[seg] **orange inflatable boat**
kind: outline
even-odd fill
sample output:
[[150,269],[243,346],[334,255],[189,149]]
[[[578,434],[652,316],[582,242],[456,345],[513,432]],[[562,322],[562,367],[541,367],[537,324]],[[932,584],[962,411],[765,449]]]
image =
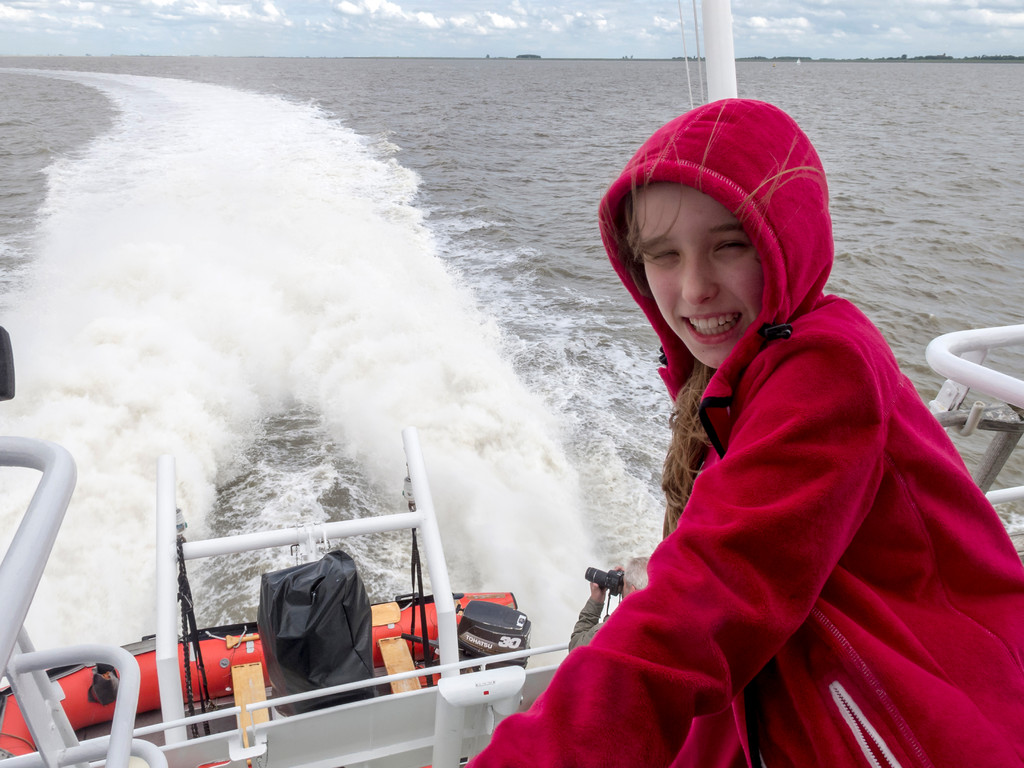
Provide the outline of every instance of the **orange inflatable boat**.
[[[261,664],[264,686],[271,686],[255,622],[201,630],[199,644],[204,675],[200,673],[198,660],[191,649],[187,672],[183,644],[179,643],[179,659],[184,700],[216,702],[232,695],[232,669],[242,665]],[[373,660],[378,674],[386,674],[390,666],[384,654],[393,654],[396,646],[400,646],[401,658],[413,660],[414,668],[423,668],[423,616],[425,612],[428,643],[437,639],[437,623],[433,600],[429,596],[423,604],[407,599],[372,606]],[[51,670],[49,675],[64,691],[63,707],[71,724],[80,734],[86,729],[108,723],[113,715],[113,691],[117,689],[115,673],[99,665]],[[0,759],[35,752],[35,743],[9,687],[0,691]],[[140,666],[141,684],[137,713],[142,714],[160,709],[154,638],[150,637],[126,647]],[[475,601],[517,608],[513,593],[467,593],[455,595],[457,620],[461,620],[467,605]],[[409,688],[393,685],[393,691]],[[412,681],[412,687],[419,687],[417,678]]]

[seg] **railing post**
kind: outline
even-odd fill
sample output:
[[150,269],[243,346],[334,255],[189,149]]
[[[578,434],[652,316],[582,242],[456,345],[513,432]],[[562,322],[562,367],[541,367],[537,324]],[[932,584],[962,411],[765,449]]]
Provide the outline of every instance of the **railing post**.
[[[452,664],[458,661],[457,631],[454,602],[440,535],[416,429],[408,426],[402,433],[408,469],[416,504],[416,511],[423,516],[420,528],[435,603],[440,661],[442,665]],[[457,768],[460,762],[465,711],[460,707],[454,706],[439,694],[436,699],[435,720],[435,736],[432,760],[433,768]],[[442,671],[442,679],[458,674],[457,668]]]
[[[176,537],[176,483],[175,460],[171,455],[161,455],[157,463],[156,536],[156,664],[162,715],[164,722],[180,720],[184,717],[184,705],[181,689],[182,683],[178,650],[177,554]],[[178,726],[168,730],[165,735],[167,745],[187,740],[186,727]]]
[[[408,427],[402,432],[410,478],[412,482],[417,512],[422,515],[421,533],[433,592],[437,618],[440,664],[453,664],[459,660],[454,601],[441,538],[416,430],[414,427]],[[458,671],[450,670],[442,675],[455,675]]]
[[708,101],[712,102],[723,98],[736,98],[737,88],[731,9],[729,0],[703,0],[702,9],[704,32],[705,55],[707,62]]

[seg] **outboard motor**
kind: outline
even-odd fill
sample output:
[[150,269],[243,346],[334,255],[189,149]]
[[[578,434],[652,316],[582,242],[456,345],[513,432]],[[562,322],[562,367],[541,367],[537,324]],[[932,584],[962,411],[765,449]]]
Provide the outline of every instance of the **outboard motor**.
[[[275,696],[290,695],[371,678],[373,674],[371,606],[365,589],[352,558],[341,550],[329,551],[319,562],[303,564],[263,575],[257,621],[265,660]],[[352,692],[278,707],[283,714],[290,715],[374,696],[372,687]]]
[[[472,600],[466,604],[459,621],[458,636],[460,655],[464,658],[485,657],[529,648],[531,624],[525,614],[511,607],[481,600]],[[526,658],[491,665],[516,664],[526,667]]]

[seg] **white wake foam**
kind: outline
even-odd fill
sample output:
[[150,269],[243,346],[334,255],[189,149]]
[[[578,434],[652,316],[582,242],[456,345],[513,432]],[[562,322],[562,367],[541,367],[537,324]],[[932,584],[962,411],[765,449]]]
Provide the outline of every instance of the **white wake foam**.
[[[418,426],[447,548],[462,589],[512,589],[532,618],[538,641],[562,641],[580,602],[582,569],[593,563],[581,518],[578,481],[559,444],[557,424],[499,354],[498,331],[440,259],[415,201],[416,174],[375,155],[364,139],[310,106],[209,85],[134,76],[62,73],[105,92],[122,113],[114,131],[93,142],[84,154],[51,167],[49,193],[34,246],[32,278],[5,322],[15,341],[19,397],[5,408],[9,433],[50,439],[69,447],[79,466],[79,483],[29,624],[38,647],[74,640],[129,642],[152,630],[152,560],[155,463],[166,452],[177,458],[180,504],[202,523],[261,419],[296,403],[319,412],[330,436],[376,485],[397,487],[404,470],[400,430],[410,424]],[[4,494],[0,530],[11,531],[34,483],[33,473],[20,472],[18,494]]]

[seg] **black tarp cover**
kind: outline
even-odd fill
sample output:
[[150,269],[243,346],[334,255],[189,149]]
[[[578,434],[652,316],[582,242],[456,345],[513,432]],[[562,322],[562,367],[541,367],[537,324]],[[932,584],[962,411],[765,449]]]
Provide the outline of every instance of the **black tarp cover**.
[[[364,586],[351,557],[341,550],[328,552],[320,561],[262,574],[258,621],[264,655],[275,696],[291,695],[325,687],[367,679],[373,676],[371,607]],[[285,714],[294,714],[375,695],[371,688],[316,700],[277,707]]]

